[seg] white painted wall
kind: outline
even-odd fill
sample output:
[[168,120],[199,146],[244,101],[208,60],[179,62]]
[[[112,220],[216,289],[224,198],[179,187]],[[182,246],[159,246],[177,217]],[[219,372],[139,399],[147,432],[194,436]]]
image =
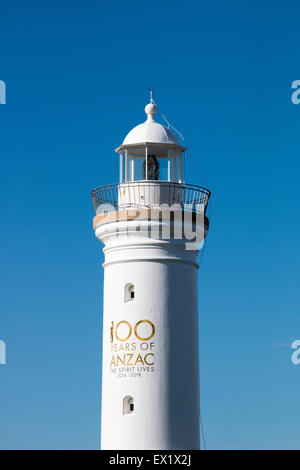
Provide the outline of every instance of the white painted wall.
[[[105,243],[103,333],[102,407],[101,449],[198,449],[200,441],[199,432],[198,336],[197,307],[197,251],[185,250],[183,242],[179,240],[158,241],[144,236],[139,237],[135,230],[140,221],[130,221],[131,231],[122,231],[120,236],[116,237],[116,226],[124,227],[121,222],[99,225],[96,229],[96,236]],[[119,377],[119,366],[116,373],[110,370],[112,354],[111,347],[125,347],[127,342],[132,349],[134,341],[136,350],[127,354],[134,354],[131,362],[135,360],[138,351],[142,343],[154,353],[154,372],[145,371],[139,376],[132,376],[127,372],[126,377]],[[123,342],[116,340],[115,329],[112,343],[111,332],[112,320],[115,328],[119,321],[128,321],[133,327],[139,320],[149,320],[155,327],[155,334],[151,340],[143,342],[132,335],[128,341]],[[131,395],[134,400],[134,413],[123,415],[123,398]],[[133,283],[135,291],[134,301],[124,302],[124,288],[127,283]],[[145,336],[152,330],[149,324],[143,322],[138,328],[138,333]],[[123,323],[118,328],[119,337],[125,337],[127,325]],[[153,356],[148,356],[147,360],[151,362]]]
[[143,206],[147,207],[151,206],[153,208],[161,206],[163,204],[167,204],[171,206],[175,204],[182,204],[184,196],[184,187],[180,184],[161,181],[140,181],[136,182],[123,183],[119,185],[118,192],[118,205],[119,209],[131,207],[131,208]]

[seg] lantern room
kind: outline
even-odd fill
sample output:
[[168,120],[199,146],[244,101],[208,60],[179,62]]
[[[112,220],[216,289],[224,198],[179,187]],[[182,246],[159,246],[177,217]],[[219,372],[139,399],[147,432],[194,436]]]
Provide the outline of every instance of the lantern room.
[[167,128],[154,120],[154,116],[156,112],[156,106],[152,99],[145,109],[147,120],[130,131],[124,140],[122,145],[116,149],[120,159],[120,183],[127,183],[139,181],[159,181],[179,183],[183,183],[185,178],[185,152],[186,148],[181,146],[176,136]]

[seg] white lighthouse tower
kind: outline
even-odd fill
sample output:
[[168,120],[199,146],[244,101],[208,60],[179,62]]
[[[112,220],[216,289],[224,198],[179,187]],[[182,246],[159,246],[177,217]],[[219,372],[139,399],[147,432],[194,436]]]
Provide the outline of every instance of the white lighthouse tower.
[[119,155],[120,169],[119,183],[101,187],[91,192],[96,211],[93,223],[96,236],[104,245],[104,286],[101,449],[132,449],[200,449],[199,413],[198,332],[197,291],[197,257],[208,229],[208,220],[205,213],[210,193],[207,189],[185,183],[185,149],[171,130],[155,121],[156,106],[151,97],[150,103],[145,107],[147,118],[145,122],[132,129],[116,151]]

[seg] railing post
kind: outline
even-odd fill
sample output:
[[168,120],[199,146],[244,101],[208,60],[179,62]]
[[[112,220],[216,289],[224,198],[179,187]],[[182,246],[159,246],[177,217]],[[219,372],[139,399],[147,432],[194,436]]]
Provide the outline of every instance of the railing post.
[[146,145],[145,150],[145,177],[147,181],[148,179],[148,148]]
[[122,183],[123,181],[123,153],[120,153],[120,173],[119,182]]
[[182,153],[180,153],[179,162],[179,182],[182,183]]
[[134,159],[132,156],[131,161],[131,181],[134,181]]
[[127,184],[128,180],[128,153],[126,149],[125,151],[125,181]]
[[172,179],[175,183],[176,181],[176,157],[177,159],[176,155],[174,158],[173,156],[173,162],[172,175]]

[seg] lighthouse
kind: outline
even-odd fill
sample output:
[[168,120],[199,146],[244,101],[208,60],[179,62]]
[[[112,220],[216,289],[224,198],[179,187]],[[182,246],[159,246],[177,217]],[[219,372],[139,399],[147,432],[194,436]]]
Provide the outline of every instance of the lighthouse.
[[203,247],[209,224],[206,211],[211,191],[200,186],[192,185],[185,181],[186,148],[169,128],[156,121],[157,107],[150,93],[150,103],[145,106],[146,121],[131,130],[117,149],[119,172],[119,182],[101,187],[91,191],[96,214],[93,220],[95,235],[104,245],[104,275],[102,361],[102,401],[101,448],[112,450],[141,449],[200,449],[200,413],[198,347],[198,292],[197,281],[199,252]]

